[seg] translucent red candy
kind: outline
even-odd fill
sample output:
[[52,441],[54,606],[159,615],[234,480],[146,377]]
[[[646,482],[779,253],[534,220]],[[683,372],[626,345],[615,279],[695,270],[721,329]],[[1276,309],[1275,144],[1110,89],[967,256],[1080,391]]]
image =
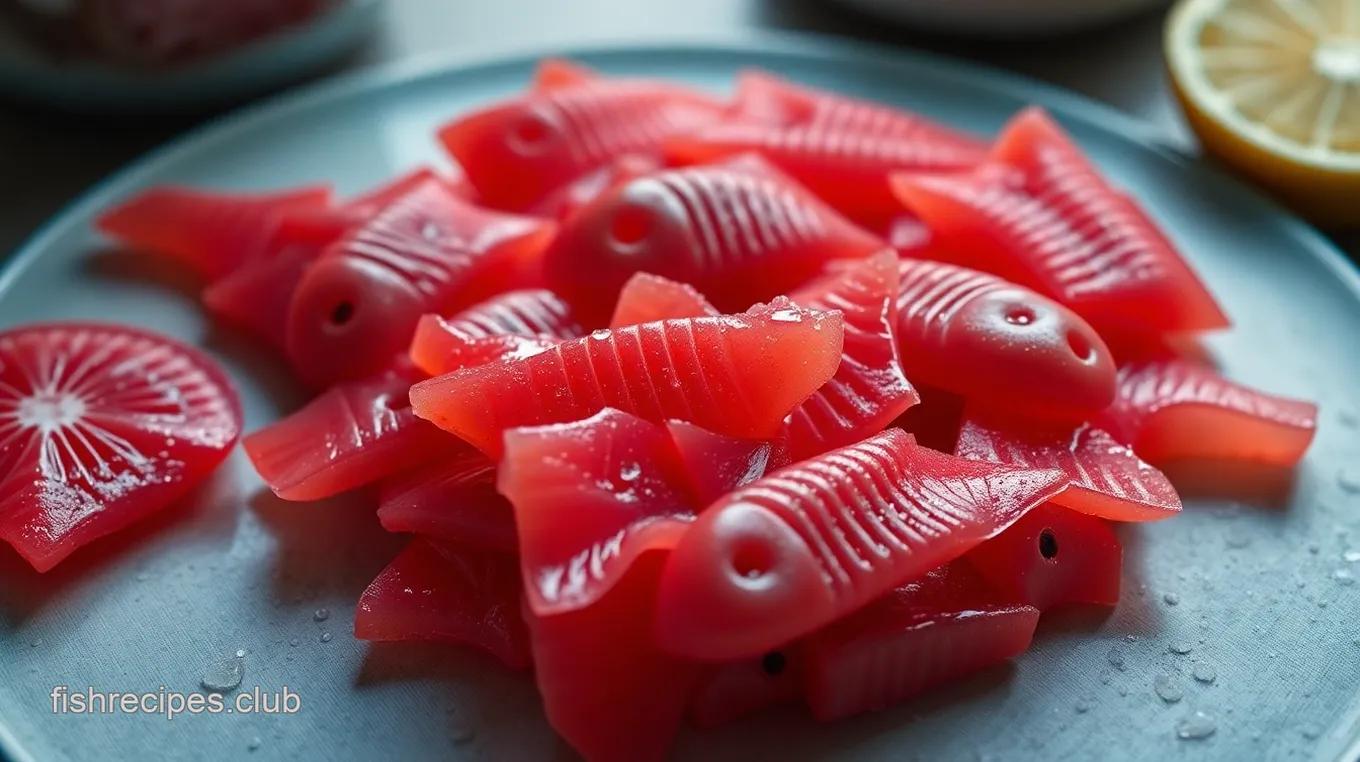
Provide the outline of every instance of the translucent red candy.
[[609,406],[657,423],[674,418],[686,420],[718,433],[747,438],[767,438],[777,434],[787,413],[833,375],[840,358],[843,338],[841,315],[803,310],[784,300],[743,314],[660,322],[596,332],[584,338],[560,343],[528,358],[483,365],[419,383],[410,390],[416,414],[461,437],[493,457],[500,457],[502,433],[510,428],[580,420]]
[[519,610],[519,572],[513,554],[441,544],[417,538],[373,581],[360,597],[355,619],[355,637],[370,641],[442,641],[470,646],[490,654],[511,668],[524,669],[531,665],[528,633]]
[[1145,333],[1205,331],[1226,327],[1229,322],[1205,287],[1158,226],[1134,201],[1108,183],[1061,128],[1038,107],[1028,108],[1010,121],[999,136],[989,161],[971,173],[947,175],[901,173],[894,176],[894,190],[909,210],[921,218],[931,230],[930,256],[994,273],[1036,289],[1074,310],[1102,331]]
[[823,201],[756,156],[744,156],[725,163],[669,170],[635,179],[606,192],[564,224],[562,230],[542,258],[548,285],[583,311],[595,310],[604,321],[628,278],[643,271],[692,285],[722,311],[736,311],[792,290],[817,273],[829,260],[866,257],[884,248],[881,240],[845,219]]
[[1024,469],[956,458],[916,445],[901,430],[889,430],[865,441],[783,469],[734,491],[704,511],[672,553],[662,580],[658,609],[658,631],[662,646],[675,653],[706,661],[754,657],[813,631],[949,561],[1003,530],[1035,506],[1059,492],[1067,480],[1060,471]]

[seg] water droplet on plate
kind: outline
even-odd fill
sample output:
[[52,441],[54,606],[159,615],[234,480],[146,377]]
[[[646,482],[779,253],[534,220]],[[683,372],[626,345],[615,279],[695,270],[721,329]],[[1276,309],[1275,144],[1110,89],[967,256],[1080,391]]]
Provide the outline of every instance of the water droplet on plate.
[[1313,555],[1319,554],[1320,550],[1320,546],[1316,543],[1309,543],[1307,547],[1308,552]]
[[1360,562],[1360,550],[1347,550],[1343,555],[1344,560],[1351,563]]
[[1216,668],[1211,664],[1204,662],[1199,662],[1194,665],[1192,675],[1195,680],[1205,683],[1211,683],[1215,682],[1217,675]]
[[247,655],[247,651],[244,649],[238,649],[235,654],[235,657],[239,659],[243,658]]
[[1322,735],[1322,729],[1316,725],[1310,724],[1305,724],[1300,730],[1302,736],[1306,739],[1311,740],[1315,740]]
[[241,683],[244,677],[244,662],[238,657],[215,661],[206,667],[200,682],[203,688],[211,692],[224,693],[236,689]]
[[1251,545],[1251,537],[1242,530],[1235,529],[1228,532],[1225,538],[1225,542],[1228,547],[1234,549],[1240,549],[1245,548]]
[[323,632],[320,637],[320,641],[324,643],[329,643],[332,639],[332,634],[328,632]]
[[1179,604],[1180,600],[1180,596],[1173,592],[1168,592],[1163,595],[1163,599],[1166,604],[1174,606]]
[[1183,693],[1179,686],[1168,675],[1159,675],[1154,678],[1154,690],[1158,697],[1167,703],[1175,703],[1180,701],[1183,697]]
[[322,608],[315,611],[313,619],[318,622],[325,622],[330,616],[329,610],[325,608]]
[[1090,711],[1094,703],[1094,698],[1089,696],[1082,696],[1074,706],[1075,713],[1084,714]]
[[1344,408],[1338,411],[1338,420],[1345,428],[1355,428],[1360,427],[1360,414],[1353,409],[1348,408]]
[[144,582],[150,580],[150,574],[146,572],[140,572],[135,575],[135,580],[138,582]]
[[289,641],[289,645],[293,647],[297,647],[300,643],[300,639],[297,637],[292,637]]
[[1338,569],[1333,573],[1333,577],[1338,584],[1345,585],[1352,585],[1355,581],[1355,576],[1349,569]]
[[1183,642],[1178,642],[1170,645],[1168,649],[1171,653],[1179,655],[1185,655],[1191,653],[1194,647],[1191,644]]
[[1201,740],[1209,737],[1217,731],[1217,725],[1215,721],[1203,712],[1198,711],[1193,714],[1181,720],[1176,724],[1175,731],[1177,738],[1183,740]]
[[1339,471],[1337,478],[1338,486],[1343,490],[1350,493],[1360,492],[1360,467],[1348,466]]
[[1107,655],[1108,664],[1123,672],[1126,668],[1126,656],[1123,650],[1117,646],[1110,649]]
[[250,739],[247,745],[247,750],[251,752],[257,751],[262,745],[262,739],[258,736]]
[[41,646],[43,642],[41,638],[37,638],[30,641],[29,645],[33,648],[37,648]]
[[450,739],[453,744],[457,746],[467,745],[476,739],[475,729],[462,725],[455,725],[450,732]]

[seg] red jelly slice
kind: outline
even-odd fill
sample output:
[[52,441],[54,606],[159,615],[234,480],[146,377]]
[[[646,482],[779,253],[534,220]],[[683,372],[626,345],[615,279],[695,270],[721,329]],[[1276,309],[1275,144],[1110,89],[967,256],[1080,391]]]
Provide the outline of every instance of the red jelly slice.
[[677,487],[673,446],[666,428],[609,408],[584,420],[568,424],[510,430],[505,437],[505,456],[500,465],[499,489],[514,505],[527,603],[537,616],[555,615],[591,606],[615,586],[638,556],[650,550],[671,549],[693,520],[694,510]]
[[628,154],[656,155],[666,137],[715,121],[721,114],[721,106],[702,94],[679,86],[653,81],[600,79],[537,92],[466,115],[440,129],[439,138],[448,152],[463,166],[480,199],[493,208],[524,212],[561,187]]
[[1029,647],[1040,613],[1035,607],[1001,601],[967,565],[957,561],[895,591],[809,637],[804,644],[805,700],[818,720],[831,721],[867,711],[881,709],[929,689],[1020,655]]
[[901,211],[888,181],[894,171],[950,172],[971,169],[989,156],[986,142],[911,113],[880,104],[800,87],[766,74],[743,76],[738,88],[738,100],[753,100],[746,113],[762,111],[755,101],[775,102],[784,119],[774,122],[739,117],[675,136],[667,142],[668,156],[678,164],[703,163],[749,151],[757,152],[798,180],[842,213],[862,224],[880,225]]
[[239,436],[242,418],[239,401],[231,383],[207,356],[170,339],[129,328],[94,324],[49,324],[16,328],[0,334],[0,538],[9,543],[38,571],[48,571],[79,548],[168,506],[202,481],[225,459]]
[[963,424],[955,454],[967,458],[1034,468],[1057,468],[1069,475],[1069,487],[1051,501],[1076,511],[1115,521],[1135,522],[1160,520],[1171,517],[1181,510],[1181,501],[1174,487],[1161,472],[1140,460],[1129,447],[1120,444],[1107,432],[1088,423],[1073,426],[1056,426],[1015,421],[985,423],[972,419]]
[[608,190],[632,180],[661,170],[664,165],[659,157],[643,154],[626,154],[598,169],[590,172],[549,194],[530,209],[529,213],[564,221],[568,219]]
[[459,199],[442,182],[426,182],[388,206],[364,225],[345,235],[310,268],[293,297],[287,328],[287,345],[293,365],[314,383],[358,379],[381,370],[395,354],[406,349],[417,320],[427,312],[448,314],[511,286],[524,259],[536,256],[556,229],[552,222],[484,210]]
[[369,586],[360,597],[355,620],[355,637],[370,641],[445,641],[481,649],[516,670],[531,666],[528,632],[519,609],[519,574],[514,555],[459,546],[447,546],[416,538]]
[[698,728],[716,727],[769,708],[798,702],[803,696],[802,652],[799,645],[795,644],[756,658],[705,666],[699,675],[690,704],[690,716]]
[[657,550],[643,555],[604,597],[585,609],[544,617],[526,613],[532,635],[535,676],[550,724],[582,757],[593,762],[661,762],[683,719],[696,676],[696,665],[661,652],[655,645],[653,610],[656,603],[656,585],[666,553]]
[[734,489],[754,481],[775,470],[789,464],[790,460],[787,447],[782,440],[746,439],[724,436],[683,421],[668,421],[666,425],[672,438],[694,505],[707,506]]
[[388,371],[366,381],[341,384],[331,388],[294,413],[245,437],[244,447],[259,474],[277,495],[287,500],[303,501],[320,499],[375,482],[408,467],[419,465],[462,446],[458,441],[416,417],[409,406],[408,391],[415,375],[411,370]]
[[814,275],[830,260],[866,257],[884,248],[881,240],[845,219],[815,196],[756,156],[745,156],[727,163],[670,170],[631,181],[608,191],[566,223],[543,257],[545,276],[549,285],[579,308],[599,311],[603,320],[625,282],[637,272],[646,272],[693,285],[720,309],[734,312],[797,287]]
[[898,300],[897,335],[904,371],[917,383],[938,387],[992,405],[1004,405],[1024,414],[1081,419],[1106,407],[1114,397],[1115,366],[1109,350],[1091,326],[1070,310],[1031,291],[982,272],[935,262],[903,260],[900,265],[901,282]]
[[1264,393],[1225,379],[1212,369],[1185,360],[1132,365],[1119,369],[1118,398],[1105,417],[1116,439],[1131,444],[1140,457],[1156,465],[1178,459],[1252,462],[1280,466],[1292,466],[1301,459],[1316,433],[1317,408],[1315,404]]
[[693,286],[647,273],[640,272],[632,276],[624,285],[619,295],[610,327],[615,328],[663,320],[721,315]]
[[1068,306],[1103,331],[1166,332],[1204,331],[1226,327],[1230,324],[1210,294],[1156,224],[1131,199],[1109,185],[1066,134],[1041,109],[1031,107],[1007,124],[988,164],[971,174],[946,176],[901,174],[894,177],[894,187],[900,199],[929,226],[933,238],[932,255],[995,273],[1033,287]]
[[1035,509],[998,536],[974,549],[964,558],[977,569],[1009,600],[1033,606],[1043,611],[1057,605],[1081,603],[1114,606],[1119,600],[1122,550],[1117,537],[1105,521],[1050,503]]
[[834,376],[788,417],[787,441],[793,460],[800,460],[859,441],[885,427],[920,399],[902,370],[893,330],[897,319],[898,261],[894,253],[887,251],[851,268],[829,282],[794,293],[793,301],[812,310],[840,310],[844,316],[845,335],[842,360]]
[[843,335],[841,315],[802,310],[783,299],[743,314],[659,322],[594,333],[582,339],[564,342],[528,358],[469,368],[415,385],[410,394],[416,414],[470,442],[494,458],[500,455],[502,432],[510,428],[580,420],[609,406],[654,422],[683,419],[725,435],[765,439],[778,433],[784,416],[832,376],[840,358]]
[[96,222],[100,230],[127,246],[175,258],[194,268],[211,280],[223,276],[266,251],[281,216],[292,213],[324,210],[331,202],[332,194],[328,187],[314,186],[260,194],[239,194],[166,186],[147,190],[105,212]]
[[704,511],[671,555],[661,586],[657,618],[661,643],[671,652],[705,661],[754,657],[829,623],[962,554],[1005,529],[1032,508],[1060,491],[1067,479],[1061,472],[1017,468],[960,459],[915,445],[903,431],[893,429],[859,443],[780,470],[737,490]]
[[384,528],[393,533],[411,533],[439,540],[481,548],[514,552],[518,547],[513,510],[508,500],[496,491],[496,465],[478,451],[468,449],[416,469],[389,478],[381,485],[377,515]]

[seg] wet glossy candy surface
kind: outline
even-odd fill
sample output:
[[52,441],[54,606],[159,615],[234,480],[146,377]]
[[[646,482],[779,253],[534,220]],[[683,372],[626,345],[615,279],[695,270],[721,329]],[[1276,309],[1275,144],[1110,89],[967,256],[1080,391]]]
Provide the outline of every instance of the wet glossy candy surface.
[[527,630],[518,608],[518,571],[512,554],[447,545],[417,538],[368,586],[360,598],[355,619],[355,637],[365,641],[440,641],[470,646],[488,653],[513,669],[526,669],[531,663]]
[[1129,365],[1119,370],[1118,397],[1103,419],[1117,439],[1131,445],[1141,458],[1155,464],[1181,459],[1239,461],[1286,467],[1297,464],[1316,433],[1318,411],[1316,404],[1260,392],[1225,378],[1211,368],[1189,361],[1180,360]]
[[883,248],[881,240],[849,222],[819,199],[756,156],[743,156],[726,163],[669,170],[633,180],[605,193],[565,224],[543,259],[548,285],[580,307],[613,305],[624,283],[638,271],[693,285],[719,309],[735,312],[793,289],[818,272],[828,260],[866,257]]
[[1103,330],[1144,332],[1201,331],[1227,327],[1228,321],[1207,290],[1154,222],[1131,200],[1104,180],[1061,129],[1042,111],[1033,107],[1013,119],[1003,130],[988,162],[969,174],[947,176],[903,173],[895,176],[894,187],[901,201],[932,230],[931,255],[1001,275],[1037,289],[1069,307]]
[[28,326],[0,333],[0,539],[9,543],[38,571],[49,570],[84,545],[163,509],[197,485],[225,459],[241,433],[242,413],[237,395],[229,380],[207,356],[168,338],[120,326],[73,323]]
[[941,388],[985,404],[1022,411],[1026,415],[1081,419],[1104,408],[1114,397],[1115,366],[1109,350],[1090,325],[1068,309],[1029,290],[975,270],[922,260],[901,260],[901,282],[898,296],[896,334],[904,370],[917,383]]
[[856,442],[881,430],[919,400],[918,394],[903,372],[895,338],[899,279],[897,257],[887,251],[845,269],[842,274],[794,293],[794,302],[813,310],[839,310],[844,317],[845,337],[842,358],[835,375],[787,418],[786,440],[793,460],[800,460]]
[[1114,521],[1156,521],[1172,517],[1181,510],[1181,501],[1174,487],[1160,471],[1144,462],[1128,447],[1119,443],[1106,431],[1086,423],[1076,426],[1014,421],[967,419],[963,425],[954,454],[967,458],[1039,468],[1059,468],[1068,475],[1071,484],[1053,502],[1083,513]]
[[674,417],[732,436],[759,438],[775,435],[787,413],[833,374],[841,356],[842,322],[838,314],[807,311],[783,301],[744,314],[659,322],[594,333],[524,359],[469,368],[416,385],[410,392],[416,413],[494,456],[500,455],[502,431],[515,427],[580,420],[610,406],[657,423]]
[[917,446],[902,431],[890,430],[863,442],[786,468],[735,491],[704,511],[672,554],[662,581],[657,620],[662,644],[675,653],[706,660],[752,657],[806,634],[949,561],[996,534],[1060,490],[1064,482],[1062,472],[1022,469],[959,459]]

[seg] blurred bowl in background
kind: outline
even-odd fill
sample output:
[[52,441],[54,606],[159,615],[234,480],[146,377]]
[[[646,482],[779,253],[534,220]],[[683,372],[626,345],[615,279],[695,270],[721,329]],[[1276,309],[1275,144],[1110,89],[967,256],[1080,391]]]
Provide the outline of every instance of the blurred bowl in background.
[[303,80],[319,73],[359,47],[377,26],[383,0],[340,0],[309,21],[271,33],[221,53],[177,63],[145,67],[125,66],[93,57],[78,57],[58,60],[15,38],[15,29],[0,29],[0,95],[31,101],[69,111],[131,115],[135,114],[203,111],[230,105]]
[[904,25],[951,33],[995,37],[1041,36],[1065,33],[1109,23],[1154,8],[1169,5],[1171,0],[834,0],[839,4]]

